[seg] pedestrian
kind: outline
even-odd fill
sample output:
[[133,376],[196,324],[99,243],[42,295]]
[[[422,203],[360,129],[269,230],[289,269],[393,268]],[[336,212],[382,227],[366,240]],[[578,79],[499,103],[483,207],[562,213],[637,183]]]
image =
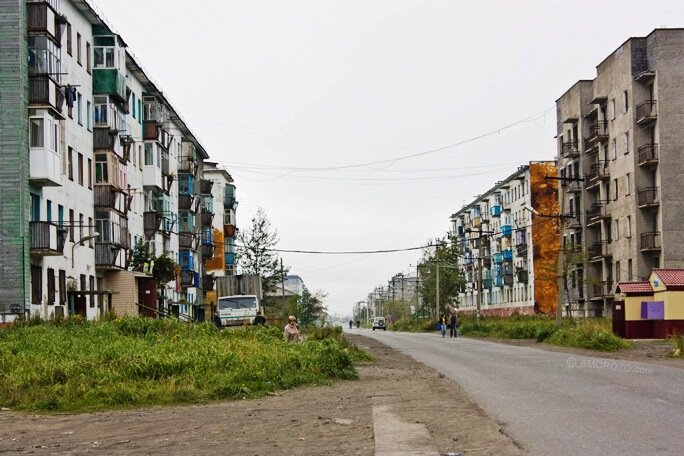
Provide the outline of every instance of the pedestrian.
[[445,313],[440,316],[439,324],[442,337],[444,338],[446,334],[446,329],[447,321]]
[[217,328],[220,329],[221,329],[222,325],[222,321],[219,315],[218,309],[214,309],[214,311],[212,315],[212,321]]
[[360,328],[360,320],[357,320],[356,323],[356,327],[357,329]]
[[349,329],[352,329],[353,325],[353,321],[351,319],[349,322]]
[[451,313],[450,322],[450,337],[457,337],[458,317],[456,312]]
[[295,342],[299,342],[302,340],[302,336],[297,325],[296,316],[289,316],[288,320],[288,324],[285,326],[283,335],[286,340]]

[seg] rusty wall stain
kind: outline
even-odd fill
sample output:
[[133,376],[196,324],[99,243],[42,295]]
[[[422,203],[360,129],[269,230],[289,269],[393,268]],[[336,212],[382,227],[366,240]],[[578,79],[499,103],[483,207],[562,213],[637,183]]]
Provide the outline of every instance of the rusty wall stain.
[[530,195],[532,207],[540,214],[548,217],[533,215],[532,221],[533,225],[532,232],[534,275],[534,297],[536,310],[540,313],[555,313],[558,300],[558,292],[557,269],[560,246],[559,223],[559,212],[558,191],[559,181],[554,179],[545,179],[546,176],[558,176],[556,165],[551,162],[530,163]]
[[221,272],[225,271],[225,267],[224,246],[224,235],[223,231],[216,228],[213,228],[213,234],[215,247],[213,256],[206,261],[206,270],[209,275],[213,272]]

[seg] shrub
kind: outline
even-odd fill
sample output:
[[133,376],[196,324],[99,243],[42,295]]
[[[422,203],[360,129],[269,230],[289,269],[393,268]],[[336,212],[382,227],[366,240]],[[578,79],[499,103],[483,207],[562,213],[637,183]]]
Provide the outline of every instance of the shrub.
[[622,349],[630,348],[632,344],[613,334],[611,329],[609,320],[595,319],[597,320],[585,320],[573,325],[562,327],[555,331],[551,336],[546,339],[546,342],[556,345],[582,348],[603,351],[616,351]]

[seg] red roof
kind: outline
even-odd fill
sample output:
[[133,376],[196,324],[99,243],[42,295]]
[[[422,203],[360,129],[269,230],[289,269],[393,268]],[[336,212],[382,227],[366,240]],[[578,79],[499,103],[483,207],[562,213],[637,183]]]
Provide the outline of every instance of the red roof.
[[649,281],[641,281],[639,282],[620,282],[617,287],[618,292],[629,294],[644,294],[642,293],[652,294],[653,290],[651,286]]
[[662,281],[666,287],[684,287],[684,269],[652,269]]

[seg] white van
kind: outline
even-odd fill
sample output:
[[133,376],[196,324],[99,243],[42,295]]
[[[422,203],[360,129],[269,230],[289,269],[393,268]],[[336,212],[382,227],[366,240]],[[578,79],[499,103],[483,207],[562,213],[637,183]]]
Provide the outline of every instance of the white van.
[[233,296],[227,296],[219,297],[218,302],[218,315],[221,321],[221,326],[256,325],[262,325],[267,323],[257,295],[235,295]]

